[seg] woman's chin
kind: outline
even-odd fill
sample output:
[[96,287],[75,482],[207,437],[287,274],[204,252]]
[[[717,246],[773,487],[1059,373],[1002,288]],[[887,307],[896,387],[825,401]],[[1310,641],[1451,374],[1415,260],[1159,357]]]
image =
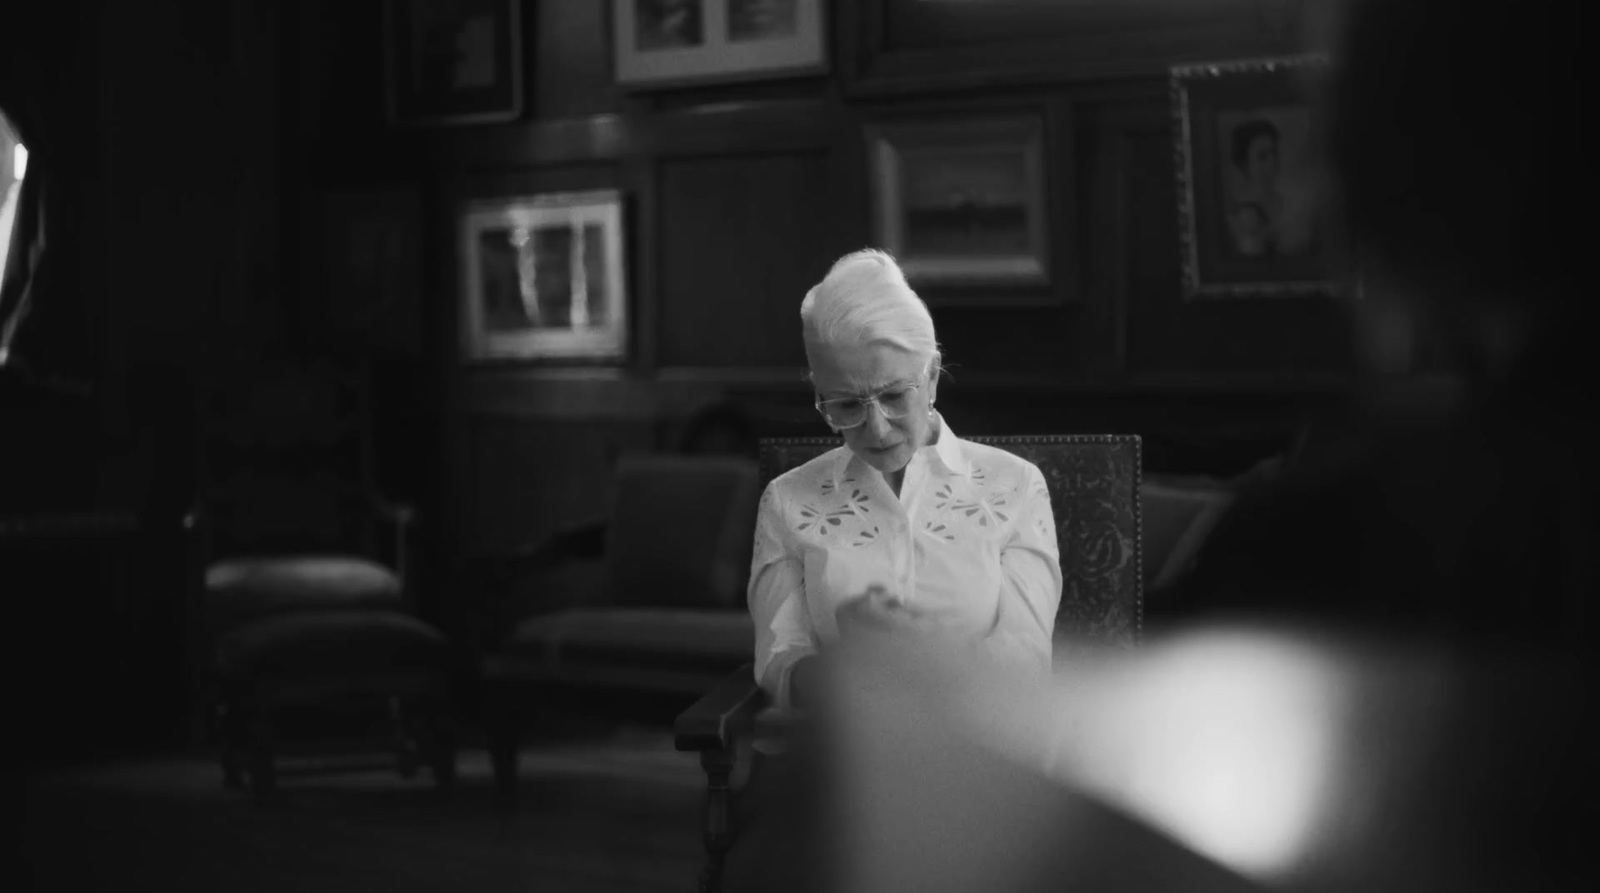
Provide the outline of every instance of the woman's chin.
[[879,472],[886,475],[901,471],[908,463],[909,457],[900,445],[883,449],[876,449],[864,447],[854,449],[855,453],[865,462]]

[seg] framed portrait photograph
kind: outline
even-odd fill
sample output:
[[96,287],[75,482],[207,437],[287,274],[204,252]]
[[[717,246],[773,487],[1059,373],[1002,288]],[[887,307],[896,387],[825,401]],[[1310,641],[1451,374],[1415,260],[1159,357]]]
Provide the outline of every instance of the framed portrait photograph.
[[384,0],[385,77],[389,123],[400,126],[464,124],[511,121],[521,117],[523,106],[523,64],[521,0]]
[[1181,262],[1184,298],[1308,295],[1333,293],[1333,246],[1320,208],[1318,182],[1310,152],[1318,137],[1316,115],[1301,86],[1308,66],[1326,64],[1320,56],[1301,56],[1178,66],[1171,70],[1170,87],[1174,128]]
[[462,355],[468,361],[514,360],[601,363],[625,360],[628,331],[623,232],[623,198],[619,191],[608,190],[476,200],[463,205],[459,216],[460,324]]
[[825,0],[612,0],[615,71],[617,83],[634,88],[666,87],[717,81],[751,80],[820,73],[827,71]]
[[1039,115],[1009,114],[882,122],[867,127],[875,241],[895,255],[913,285],[1042,285],[1050,279],[1043,156],[1044,126]]

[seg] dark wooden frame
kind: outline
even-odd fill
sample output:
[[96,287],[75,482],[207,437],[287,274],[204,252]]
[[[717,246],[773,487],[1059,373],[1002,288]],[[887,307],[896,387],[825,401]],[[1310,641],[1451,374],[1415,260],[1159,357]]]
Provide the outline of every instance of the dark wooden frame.
[[[1208,58],[1223,53],[1259,55],[1288,52],[1298,36],[1301,0],[1230,0],[1226,11],[1209,2],[1184,11],[1169,3],[1132,4],[924,3],[917,14],[947,18],[952,34],[992,28],[1007,18],[1015,22],[1013,39],[921,47],[897,47],[893,40],[895,5],[915,0],[851,0],[838,55],[848,93],[865,97],[1033,86],[1044,84],[1162,76],[1174,60]],[[1036,40],[1028,32],[1085,35]],[[1178,15],[1192,15],[1191,23],[1174,22]]]
[[1326,63],[1321,56],[1302,55],[1172,66],[1170,82],[1183,296],[1187,299],[1334,294],[1332,233],[1321,231],[1319,249],[1312,256],[1274,259],[1237,260],[1224,257],[1220,246],[1223,235],[1216,223],[1221,197],[1220,170],[1224,162],[1216,146],[1215,115],[1232,104],[1293,103],[1311,109],[1311,101],[1301,93],[1297,80],[1307,68]]
[[[481,198],[462,202],[457,209],[457,301],[461,359],[468,363],[539,362],[550,364],[624,364],[628,358],[633,304],[628,290],[629,278],[626,197],[618,188]],[[608,254],[604,261],[609,308],[613,316],[603,335],[590,339],[600,346],[586,349],[539,347],[538,342],[582,341],[583,332],[527,332],[522,339],[527,345],[516,352],[497,353],[490,350],[488,330],[474,322],[482,320],[482,294],[474,291],[477,223],[482,215],[495,213],[497,209],[556,218],[580,214],[600,222]]]
[[[726,50],[729,41],[720,41],[685,51],[709,61],[712,65],[701,70],[657,75],[629,75],[625,70],[625,30],[628,19],[621,8],[634,0],[610,0],[608,6],[614,78],[617,84],[627,90],[640,91],[712,84],[791,78],[824,74],[831,69],[831,31],[832,17],[829,0],[796,0],[811,7],[816,17],[817,58],[813,59],[798,59],[786,64],[771,65],[762,63],[715,67],[716,62],[727,63],[727,59],[717,60],[718,54]],[[697,0],[703,11],[708,0]]]
[[[883,118],[866,126],[874,241],[896,256],[912,285],[918,289],[969,286],[1048,286],[1052,278],[1052,245],[1057,236],[1051,224],[1047,124],[1041,110],[1002,110],[986,112],[957,112]],[[927,151],[936,146],[954,151],[995,146],[1021,155],[1027,172],[1029,251],[996,263],[985,263],[985,259],[917,253],[906,247],[903,217],[905,206],[899,180],[904,156],[909,152]],[[980,296],[947,298],[939,302],[992,304],[1006,299],[989,291]]]
[[495,39],[497,50],[505,53],[504,64],[497,66],[495,87],[480,91],[457,91],[450,101],[433,104],[404,88],[399,72],[414,50],[401,36],[401,28],[407,21],[409,0],[384,0],[382,26],[386,111],[390,124],[400,126],[457,125],[514,121],[522,116],[526,75],[523,43],[522,0],[494,0],[498,8]]

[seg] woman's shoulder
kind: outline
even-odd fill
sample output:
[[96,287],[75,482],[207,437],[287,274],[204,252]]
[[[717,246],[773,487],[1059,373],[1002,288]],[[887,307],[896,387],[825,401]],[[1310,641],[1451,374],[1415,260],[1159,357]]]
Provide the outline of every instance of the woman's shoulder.
[[968,465],[968,474],[976,481],[999,487],[1007,486],[1020,487],[1044,477],[1036,464],[1022,456],[998,446],[962,439],[960,443],[962,454]]
[[774,477],[766,487],[766,497],[814,495],[826,485],[831,486],[836,471],[846,459],[847,447],[840,445]]

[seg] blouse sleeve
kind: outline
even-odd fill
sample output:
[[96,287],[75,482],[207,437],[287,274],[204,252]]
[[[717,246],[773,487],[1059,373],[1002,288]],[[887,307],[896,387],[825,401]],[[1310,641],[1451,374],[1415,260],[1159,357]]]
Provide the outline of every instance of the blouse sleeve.
[[781,500],[774,483],[768,485],[761,500],[756,525],[748,602],[755,629],[754,671],[756,680],[779,708],[791,707],[789,677],[794,664],[817,650],[816,640],[804,602],[803,561],[784,524]]
[[1048,490],[1041,472],[1031,464],[1017,497],[1022,509],[1017,515],[1013,529],[1001,549],[1000,562],[1003,577],[996,622],[989,638],[996,651],[1026,659],[1037,671],[1047,675],[1050,669],[1054,626],[1063,584],[1054,519]]

